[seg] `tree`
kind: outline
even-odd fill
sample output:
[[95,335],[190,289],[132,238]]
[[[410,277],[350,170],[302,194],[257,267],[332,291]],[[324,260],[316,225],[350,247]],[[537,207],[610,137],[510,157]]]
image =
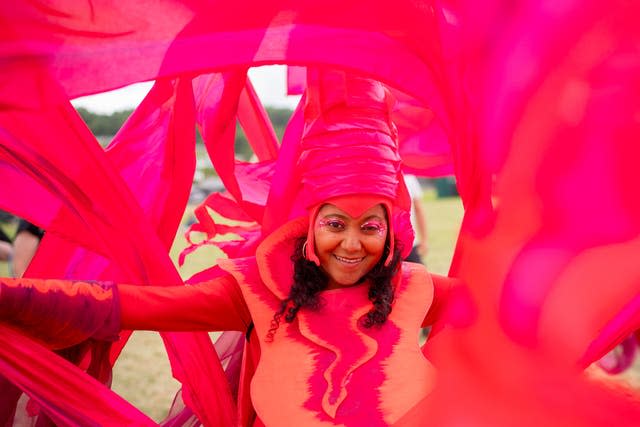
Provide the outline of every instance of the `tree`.
[[113,137],[121,127],[126,120],[131,114],[133,110],[127,110],[117,111],[108,115],[92,113],[84,108],[80,107],[76,109],[94,135],[101,136]]
[[[117,111],[107,115],[94,113],[82,107],[76,109],[94,135],[101,139],[111,140],[134,110],[127,110]],[[281,140],[287,124],[292,114],[292,110],[287,108],[282,108],[266,107],[266,110],[273,124],[278,139]],[[253,153],[248,143],[246,136],[239,125],[236,123],[236,132],[234,145],[236,153],[238,157],[246,160],[250,159]],[[197,143],[202,143],[202,138],[197,131]]]

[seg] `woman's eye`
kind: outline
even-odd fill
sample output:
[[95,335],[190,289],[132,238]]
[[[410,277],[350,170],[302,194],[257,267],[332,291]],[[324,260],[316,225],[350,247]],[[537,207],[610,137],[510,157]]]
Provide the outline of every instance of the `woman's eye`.
[[327,222],[327,225],[329,228],[336,229],[336,230],[344,228],[344,224],[340,221],[335,220],[331,220]]
[[344,229],[344,224],[342,221],[335,219],[322,219],[319,224],[321,227],[325,227],[331,230],[335,231]]
[[366,223],[361,226],[361,228],[364,232],[371,233],[376,233],[380,234],[384,232],[384,227],[382,224],[374,223]]

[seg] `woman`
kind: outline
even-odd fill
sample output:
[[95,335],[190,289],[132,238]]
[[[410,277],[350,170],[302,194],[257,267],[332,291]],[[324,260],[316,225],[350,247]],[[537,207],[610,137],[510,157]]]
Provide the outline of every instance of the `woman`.
[[[165,331],[232,330],[245,332],[254,350],[250,357],[258,363],[249,387],[251,406],[256,410],[240,413],[240,423],[258,426],[319,425],[374,426],[394,425],[428,395],[434,380],[433,369],[420,350],[418,337],[435,294],[432,279],[422,265],[400,262],[411,247],[412,234],[408,215],[409,199],[402,180],[395,129],[389,118],[390,96],[381,84],[363,78],[346,78],[338,72],[344,88],[336,94],[331,84],[337,75],[324,76],[315,93],[309,93],[305,113],[305,127],[296,170],[301,182],[289,219],[261,242],[254,257],[220,260],[215,278],[192,286],[145,286],[96,284],[58,281],[3,281],[0,296],[0,315],[32,334],[58,346],[87,337],[112,339],[119,328]],[[75,301],[76,308],[61,315],[68,299]],[[32,323],[35,318],[54,319],[45,325]],[[247,398],[242,383],[239,399]],[[40,292],[23,292],[29,288]]]

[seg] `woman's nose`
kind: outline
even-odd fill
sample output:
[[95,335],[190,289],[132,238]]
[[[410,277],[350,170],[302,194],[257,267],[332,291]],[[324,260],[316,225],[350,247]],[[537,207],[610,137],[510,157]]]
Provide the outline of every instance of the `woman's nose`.
[[359,251],[362,247],[360,239],[356,232],[348,231],[344,236],[344,238],[341,243],[343,248],[348,251],[352,252]]

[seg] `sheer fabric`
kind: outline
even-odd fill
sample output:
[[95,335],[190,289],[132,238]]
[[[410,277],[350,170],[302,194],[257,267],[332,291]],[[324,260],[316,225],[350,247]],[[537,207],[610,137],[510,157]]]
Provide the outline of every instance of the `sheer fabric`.
[[[246,79],[246,67],[271,63],[338,67],[379,79],[397,92],[402,158],[413,174],[434,175],[454,171],[466,212],[450,274],[467,285],[473,304],[454,305],[439,321],[445,327],[425,349],[442,379],[427,402],[398,425],[514,425],[588,426],[638,423],[640,411],[629,399],[588,380],[581,371],[640,327],[637,254],[640,219],[637,104],[640,96],[638,4],[626,1],[489,2],[455,1],[250,2],[192,1],[34,1],[0,3],[0,75],[0,206],[48,230],[28,276],[71,279],[97,279],[144,285],[183,283],[167,254],[187,202],[195,165],[194,130],[197,123],[228,195],[207,201],[231,218],[248,218],[252,225],[236,230],[242,239],[221,245],[231,258],[251,253],[262,237],[284,219],[302,123],[296,111],[279,147]],[[51,419],[63,425],[146,425],[151,422],[138,410],[70,364],[3,325],[0,329],[2,372],[28,392]],[[175,376],[183,383],[183,402],[205,426],[230,426],[238,418],[231,387],[207,335],[162,333]],[[153,79],[154,87],[106,150],[102,149],[70,104],[68,99]],[[232,145],[236,116],[249,131],[258,163],[236,161]],[[211,238],[226,229],[201,213],[197,227]],[[109,354],[111,364],[126,341],[125,333]],[[51,384],[63,384],[64,390],[52,394]],[[29,388],[19,377],[29,375]]]

